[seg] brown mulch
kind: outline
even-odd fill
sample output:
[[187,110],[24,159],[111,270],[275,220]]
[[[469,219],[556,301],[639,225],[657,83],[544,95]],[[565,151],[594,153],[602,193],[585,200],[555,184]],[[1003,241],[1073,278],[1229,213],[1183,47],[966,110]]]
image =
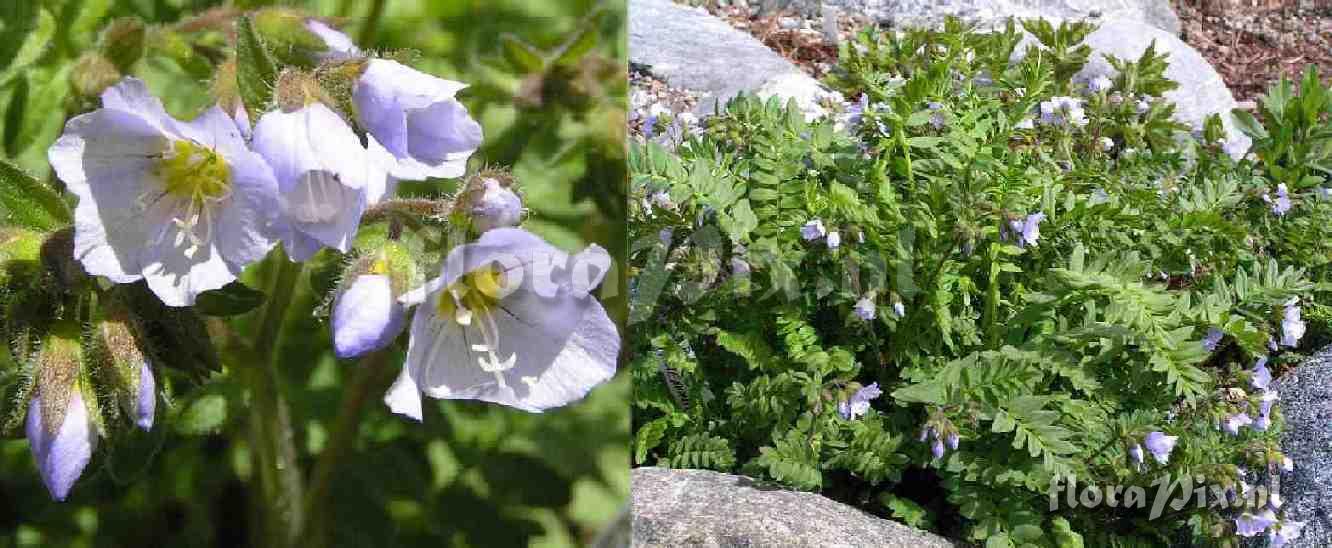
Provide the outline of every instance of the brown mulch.
[[[821,21],[803,18],[795,12],[787,11],[759,16],[746,7],[718,7],[714,4],[707,6],[710,12],[733,26],[754,36],[767,46],[817,78],[824,76],[838,59],[838,46],[828,42],[823,34]],[[839,36],[844,39],[869,22],[844,15],[838,18]]]
[[1216,68],[1239,101],[1256,101],[1282,74],[1297,80],[1308,64],[1317,65],[1324,84],[1332,80],[1332,5],[1301,7],[1295,4],[1283,6],[1276,2],[1258,6],[1219,6],[1215,0],[1172,0],[1171,4],[1181,20],[1181,39],[1195,48]]

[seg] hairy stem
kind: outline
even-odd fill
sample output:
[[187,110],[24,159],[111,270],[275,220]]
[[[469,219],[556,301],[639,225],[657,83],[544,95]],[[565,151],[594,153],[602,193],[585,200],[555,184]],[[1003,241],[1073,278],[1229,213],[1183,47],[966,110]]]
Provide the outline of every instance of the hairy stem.
[[275,271],[269,288],[268,299],[259,312],[251,358],[242,370],[251,393],[251,412],[250,417],[252,461],[259,487],[256,493],[261,514],[259,533],[264,545],[282,547],[295,544],[304,517],[302,513],[302,478],[297,462],[289,406],[281,389],[276,367],[276,350],[281,328],[304,265],[290,262],[283,253],[277,252],[269,257]]
[[309,538],[312,534],[315,545],[329,545],[327,526],[323,518],[328,515],[324,505],[327,501],[329,488],[342,458],[354,443],[366,405],[374,394],[383,393],[392,378],[393,368],[388,367],[391,350],[385,349],[366,355],[355,366],[353,376],[344,392],[339,411],[331,430],[327,443],[314,466],[304,504],[307,521],[303,538]]

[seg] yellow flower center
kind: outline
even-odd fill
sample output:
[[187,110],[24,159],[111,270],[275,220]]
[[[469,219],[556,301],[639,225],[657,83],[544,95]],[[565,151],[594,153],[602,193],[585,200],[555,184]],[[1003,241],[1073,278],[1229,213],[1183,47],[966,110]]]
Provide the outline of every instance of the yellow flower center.
[[438,316],[458,324],[460,328],[474,327],[481,334],[481,341],[470,343],[470,351],[480,354],[476,360],[483,371],[494,373],[500,385],[505,385],[500,373],[513,367],[516,362],[516,354],[512,354],[506,359],[501,360],[497,354],[500,335],[494,316],[504,292],[506,282],[505,273],[494,266],[487,266],[466,274],[450,286],[440,295],[437,307]]
[[162,178],[167,194],[196,201],[216,200],[225,198],[230,190],[230,178],[229,167],[223,158],[214,150],[187,140],[175,140],[169,153],[165,153],[158,165],[158,173]]
[[211,210],[214,205],[229,198],[231,190],[230,170],[224,158],[213,149],[188,140],[175,140],[169,149],[163,152],[155,171],[163,185],[161,192],[150,192],[140,197],[140,206],[147,209],[150,201],[155,204],[164,199],[170,199],[169,206],[176,212],[172,221],[178,228],[173,245],[179,246],[187,244],[185,255],[191,258],[202,247],[208,244],[211,238],[212,219]]

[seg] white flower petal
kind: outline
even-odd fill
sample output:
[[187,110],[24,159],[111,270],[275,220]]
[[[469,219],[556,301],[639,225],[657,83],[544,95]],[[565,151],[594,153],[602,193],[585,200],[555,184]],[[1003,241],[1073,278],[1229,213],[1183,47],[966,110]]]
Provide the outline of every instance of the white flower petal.
[[400,374],[386,394],[384,400],[392,412],[410,417],[418,421],[422,421],[422,407],[421,394],[410,372],[408,367],[404,366]]
[[171,225],[160,244],[149,248],[142,273],[150,288],[166,306],[192,306],[199,293],[214,289],[218,289],[235,280],[240,271],[240,267],[234,267],[223,260],[220,252],[213,246],[203,246],[190,252],[191,243],[187,237],[176,237],[181,229]]
[[390,277],[383,275],[363,275],[357,277],[348,289],[337,297],[332,317],[334,346],[338,356],[342,358],[354,357],[386,346],[400,333],[405,322],[405,312],[393,297]]
[[[536,412],[565,405],[581,399],[594,387],[612,378],[616,371],[616,362],[620,346],[620,338],[615,326],[599,303],[595,303],[584,314],[582,320],[551,365],[543,371],[529,371],[516,367],[505,375],[511,378],[521,380],[513,386],[518,398],[516,402],[506,404],[522,409]],[[530,383],[521,382],[523,377],[535,377],[535,381]]]
[[142,80],[132,77],[127,77],[102,92],[101,99],[104,108],[134,113],[140,115],[149,123],[161,131],[174,131],[174,127],[177,122],[166,112],[161,101],[150,92]]
[[140,199],[159,186],[153,171],[156,164],[152,156],[160,154],[169,142],[165,133],[139,115],[123,111],[103,109],[71,119],[66,125],[64,133],[48,150],[48,158],[57,175],[78,198],[75,214],[75,256],[91,275],[106,276],[118,284],[138,280],[142,264],[140,251],[148,234]]

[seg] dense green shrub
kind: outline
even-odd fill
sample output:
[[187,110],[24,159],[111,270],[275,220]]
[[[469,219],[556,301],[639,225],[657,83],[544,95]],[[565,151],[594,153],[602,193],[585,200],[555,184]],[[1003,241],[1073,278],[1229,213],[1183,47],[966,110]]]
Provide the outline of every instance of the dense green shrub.
[[[845,47],[830,83],[855,101],[840,115],[808,122],[792,105],[742,96],[677,143],[637,143],[631,148],[631,348],[635,386],[635,462],[737,472],[828,495],[885,516],[996,546],[1159,545],[1182,536],[1206,543],[1235,544],[1236,523],[1260,514],[1262,504],[1150,511],[1158,477],[1202,477],[1207,485],[1243,490],[1281,465],[1279,411],[1272,407],[1270,428],[1224,431],[1227,421],[1264,416],[1260,358],[1278,374],[1324,336],[1329,250],[1322,232],[1332,218],[1332,203],[1322,198],[1328,97],[1311,72],[1296,98],[1288,81],[1277,84],[1264,102],[1263,122],[1243,116],[1238,125],[1255,137],[1253,154],[1237,162],[1223,152],[1219,118],[1192,134],[1171,119],[1164,57],[1150,49],[1139,59],[1110,59],[1120,74],[1112,80],[1083,82],[1074,77],[1091,53],[1079,43],[1092,27],[1028,22],[1025,28],[1038,39],[1017,64],[1009,61],[1022,36],[1015,28],[983,35],[951,21],[942,31],[865,32]],[[1143,486],[1148,508],[1049,508],[1054,476],[1075,475],[1079,484]],[[1161,445],[1153,431],[1178,438],[1172,453]],[[1311,332],[1303,338],[1302,306]]]

